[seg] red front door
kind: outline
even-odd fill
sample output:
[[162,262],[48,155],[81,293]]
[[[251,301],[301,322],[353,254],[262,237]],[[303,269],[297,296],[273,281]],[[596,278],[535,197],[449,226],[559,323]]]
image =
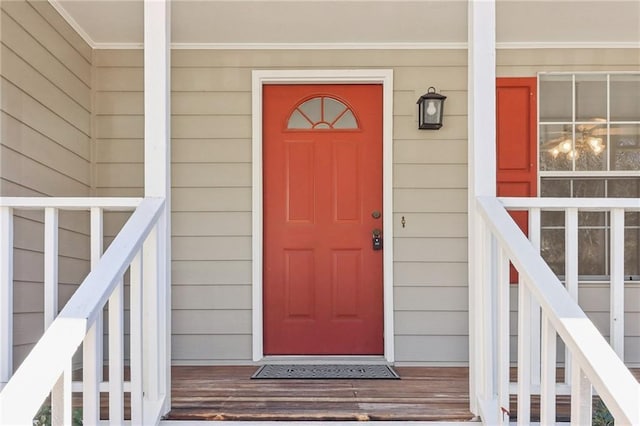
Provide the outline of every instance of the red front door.
[[373,250],[372,237],[374,229],[382,229],[382,87],[378,85],[266,85],[263,90],[264,248],[263,292],[264,314],[264,355],[370,355],[383,353],[383,313],[382,250]]

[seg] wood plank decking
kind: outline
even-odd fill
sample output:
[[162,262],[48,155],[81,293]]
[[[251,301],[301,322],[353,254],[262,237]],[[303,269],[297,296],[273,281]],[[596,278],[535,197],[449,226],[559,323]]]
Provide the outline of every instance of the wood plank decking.
[[469,411],[468,368],[396,367],[402,380],[255,380],[249,379],[258,367],[252,366],[204,366],[182,367],[172,367],[173,380],[172,391],[172,410],[167,418],[173,420],[399,420],[450,421],[466,421],[473,417]]

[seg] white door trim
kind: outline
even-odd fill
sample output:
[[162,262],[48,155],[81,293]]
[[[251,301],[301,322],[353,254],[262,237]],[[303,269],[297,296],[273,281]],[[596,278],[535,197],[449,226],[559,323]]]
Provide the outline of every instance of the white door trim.
[[362,70],[253,70],[252,75],[252,250],[252,327],[253,361],[259,361],[264,358],[263,345],[263,213],[262,122],[263,86],[270,84],[334,84],[343,83],[382,84],[383,88],[383,232],[385,239],[385,248],[383,254],[384,342],[384,357],[387,362],[394,362],[393,287],[393,206],[392,199],[393,131],[393,69],[364,69]]

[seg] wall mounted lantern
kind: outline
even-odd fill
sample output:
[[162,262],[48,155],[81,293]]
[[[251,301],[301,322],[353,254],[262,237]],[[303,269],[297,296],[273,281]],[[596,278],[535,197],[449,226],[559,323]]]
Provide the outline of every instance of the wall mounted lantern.
[[419,129],[429,129],[436,130],[442,128],[443,118],[443,104],[446,97],[437,93],[434,87],[429,87],[427,93],[421,96],[417,101],[418,107],[418,115]]

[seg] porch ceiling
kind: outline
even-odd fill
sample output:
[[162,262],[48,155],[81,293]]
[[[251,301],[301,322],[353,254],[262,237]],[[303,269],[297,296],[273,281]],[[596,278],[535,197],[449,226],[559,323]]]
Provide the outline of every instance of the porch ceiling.
[[[172,37],[174,43],[197,44],[230,43],[465,43],[467,39],[467,2],[463,0],[174,0],[172,6]],[[497,0],[497,42],[503,43],[640,43],[640,2],[633,0],[575,0],[553,1],[529,0]],[[50,0],[94,48],[118,44],[142,44],[143,4],[142,0]]]

